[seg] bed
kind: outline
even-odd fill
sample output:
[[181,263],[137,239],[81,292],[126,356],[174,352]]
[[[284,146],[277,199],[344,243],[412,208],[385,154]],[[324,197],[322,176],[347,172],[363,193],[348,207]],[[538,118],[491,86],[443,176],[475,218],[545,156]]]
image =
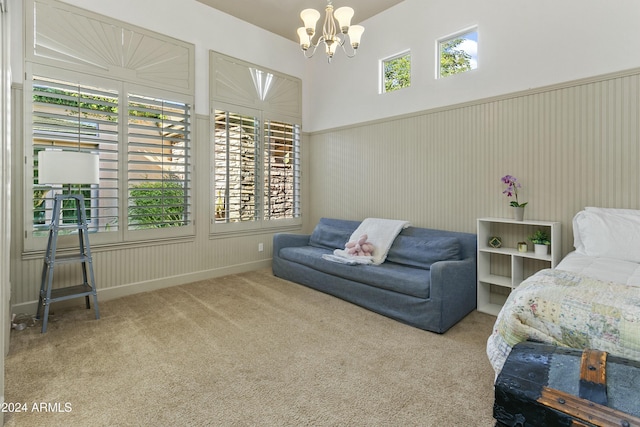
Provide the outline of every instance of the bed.
[[519,342],[531,340],[579,349],[591,348],[601,350],[620,357],[640,361],[640,210],[587,207],[573,218],[574,245],[575,250],[566,255],[556,268],[542,270],[529,277],[511,293],[497,317],[492,333],[487,342],[487,354],[497,376],[513,346]]

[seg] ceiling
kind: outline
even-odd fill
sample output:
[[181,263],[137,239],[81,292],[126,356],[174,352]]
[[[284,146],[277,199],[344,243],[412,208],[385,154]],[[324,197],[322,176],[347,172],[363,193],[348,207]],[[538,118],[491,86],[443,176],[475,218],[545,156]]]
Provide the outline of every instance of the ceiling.
[[[291,40],[298,42],[296,31],[298,27],[302,26],[302,22],[299,16],[300,11],[307,8],[312,8],[321,12],[322,17],[317,25],[317,30],[321,25],[326,4],[325,0],[197,0],[197,1]],[[357,24],[403,1],[401,0],[334,0],[333,4],[334,8],[345,6],[353,7],[355,13],[351,23]]]

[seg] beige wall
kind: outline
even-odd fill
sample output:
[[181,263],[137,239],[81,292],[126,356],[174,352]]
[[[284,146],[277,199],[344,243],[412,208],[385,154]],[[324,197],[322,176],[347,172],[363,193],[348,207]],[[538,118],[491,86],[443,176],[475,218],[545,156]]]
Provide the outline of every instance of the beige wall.
[[[407,114],[545,86],[640,67],[640,56],[628,53],[640,51],[640,26],[636,24],[640,13],[640,2],[636,0],[571,0],[497,1],[458,0],[454,4],[449,0],[405,0],[362,23],[366,29],[356,58],[350,59],[338,51],[330,66],[317,57],[309,61],[309,73],[304,78],[304,132],[317,132],[402,114]],[[470,72],[458,74],[449,78],[435,78],[437,66],[436,41],[474,26],[478,29],[478,68]],[[407,50],[411,51],[411,86],[401,91],[379,94],[379,61]],[[612,48],[615,39],[624,48]]]
[[[361,219],[370,216],[408,219],[416,226],[475,232],[477,217],[511,215],[500,178],[509,172],[522,181],[521,201],[529,201],[525,218],[562,221],[563,254],[572,249],[571,218],[585,205],[640,208],[640,123],[640,69],[631,71],[460,105],[305,135],[302,149],[303,211],[307,232],[323,216],[353,219]],[[196,200],[196,237],[165,244],[121,246],[94,248],[96,281],[102,299],[270,265],[272,232],[238,235],[223,239],[212,239],[209,235],[209,165],[208,118],[198,115],[196,122],[195,182]],[[11,276],[14,313],[35,309],[42,265],[41,254],[23,255],[21,238],[13,238],[12,243]],[[13,218],[22,218],[20,145],[15,134]],[[21,221],[13,221],[12,236],[22,236]],[[22,99],[21,91],[14,88],[14,103]],[[62,272],[61,280],[70,279],[76,272]],[[22,129],[18,116],[12,128]],[[259,242],[264,243],[264,252],[256,251]],[[23,111],[17,104],[13,111]]]
[[434,110],[311,134],[309,138],[311,213],[308,223],[313,224],[322,216],[356,219],[372,216],[405,219],[417,226],[472,232],[476,233],[476,218],[488,216],[510,217],[507,198],[502,193],[501,176],[511,173],[522,182],[520,202],[528,201],[525,219],[561,221],[563,255],[573,248],[572,217],[585,206],[640,208],[640,123],[640,70],[636,70]]

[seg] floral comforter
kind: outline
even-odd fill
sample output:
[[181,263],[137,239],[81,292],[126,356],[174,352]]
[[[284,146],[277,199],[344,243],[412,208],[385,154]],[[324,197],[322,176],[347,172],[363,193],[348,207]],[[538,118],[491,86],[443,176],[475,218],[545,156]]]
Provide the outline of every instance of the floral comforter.
[[487,354],[497,376],[513,346],[521,341],[532,340],[580,349],[590,348],[608,352],[613,355],[640,361],[640,287],[602,281],[576,273],[554,269],[545,269],[528,278],[516,289],[510,295],[498,316],[492,334],[487,341]]

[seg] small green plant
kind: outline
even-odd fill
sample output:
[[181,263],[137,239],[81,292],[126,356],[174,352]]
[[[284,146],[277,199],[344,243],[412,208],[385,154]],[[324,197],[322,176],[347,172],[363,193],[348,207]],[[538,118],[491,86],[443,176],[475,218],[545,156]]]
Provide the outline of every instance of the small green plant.
[[534,244],[550,245],[551,244],[549,236],[544,230],[538,229],[533,235],[529,236],[529,240]]

